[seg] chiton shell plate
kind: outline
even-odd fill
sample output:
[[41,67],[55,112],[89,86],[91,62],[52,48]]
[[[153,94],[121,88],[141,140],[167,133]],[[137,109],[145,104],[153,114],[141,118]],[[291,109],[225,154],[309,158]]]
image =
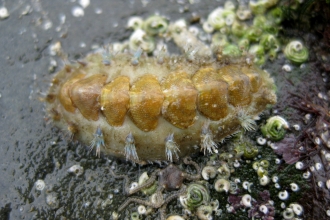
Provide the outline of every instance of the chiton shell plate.
[[253,65],[249,65],[242,59],[224,62],[209,58],[189,61],[183,56],[164,57],[161,62],[155,57],[140,56],[137,64],[132,62],[132,55],[128,53],[120,53],[111,58],[111,65],[105,65],[101,53],[94,53],[87,56],[84,61],[67,65],[54,76],[47,100],[47,108],[56,126],[64,130],[69,130],[79,140],[87,145],[91,143],[98,128],[102,131],[104,143],[101,149],[104,153],[125,158],[125,141],[129,134],[133,136],[139,163],[162,160],[167,160],[165,141],[169,135],[173,134],[174,140],[178,147],[178,156],[189,155],[200,150],[201,135],[206,123],[215,141],[219,141],[232,134],[242,128],[242,122],[238,115],[244,113],[245,117],[252,118],[262,112],[268,104],[272,104],[276,102],[275,88],[273,80],[268,73]]

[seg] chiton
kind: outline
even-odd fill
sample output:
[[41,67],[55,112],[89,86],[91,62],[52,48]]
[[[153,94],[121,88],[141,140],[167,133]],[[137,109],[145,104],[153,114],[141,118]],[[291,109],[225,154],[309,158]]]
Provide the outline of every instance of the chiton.
[[273,80],[268,73],[251,64],[246,63],[245,59],[227,60],[219,60],[208,57],[194,60],[188,59],[184,56],[154,57],[141,56],[137,58],[125,52],[114,55],[109,62],[104,62],[104,58],[101,53],[94,53],[87,56],[83,61],[67,65],[54,76],[47,100],[47,108],[56,126],[64,130],[68,129],[77,139],[86,144],[90,144],[91,150],[95,145],[97,156],[101,152],[119,157],[128,159],[141,164],[152,161],[172,160],[181,157],[200,151],[213,153],[217,151],[217,142],[243,128],[248,130],[253,129],[254,123],[253,118],[261,113],[267,105],[276,103],[275,87]]

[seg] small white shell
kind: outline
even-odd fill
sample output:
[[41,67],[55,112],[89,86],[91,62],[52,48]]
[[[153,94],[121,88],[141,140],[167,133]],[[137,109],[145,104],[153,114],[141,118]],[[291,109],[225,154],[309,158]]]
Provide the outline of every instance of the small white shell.
[[326,182],[327,189],[329,189],[330,191],[330,180],[329,178]]
[[286,71],[287,72],[291,72],[292,71],[292,67],[290,65],[286,64],[282,66],[282,70]]
[[134,17],[130,17],[128,20],[127,25],[128,28],[136,29],[134,30],[141,28],[143,24],[143,20],[142,18],[137,16],[132,16]]
[[140,185],[136,182],[132,182],[130,186],[130,190],[132,190],[138,187]]
[[286,208],[283,213],[283,218],[287,220],[290,220],[294,218],[294,213],[292,209],[290,208]]
[[252,199],[251,195],[247,194],[246,194],[242,197],[241,202],[241,204],[248,208],[249,207],[253,206],[252,205],[251,203]]
[[261,176],[263,177],[259,179],[259,181],[260,185],[265,186],[270,182],[270,179],[267,175],[263,175],[265,176]]
[[294,124],[292,127],[297,131],[301,130],[301,128],[299,124]]
[[299,216],[303,214],[303,208],[300,204],[296,203],[291,203],[289,206],[293,211],[295,214]]
[[35,182],[35,186],[36,190],[41,191],[45,188],[45,182],[42,180],[40,179]]
[[205,166],[202,171],[202,176],[204,180],[209,180],[211,177],[211,179],[215,177],[217,173],[217,171],[215,167],[211,166]]
[[275,183],[277,183],[279,179],[278,176],[274,175],[272,178],[272,181]]
[[178,215],[173,215],[169,216],[166,220],[184,220],[184,218]]
[[290,183],[291,189],[291,190],[295,192],[299,191],[299,186],[295,183]]
[[264,145],[268,142],[267,141],[266,139],[262,137],[258,137],[257,139],[257,143],[260,145]]
[[298,162],[297,161],[295,165],[296,169],[301,170],[305,167],[304,166],[303,162],[299,161]]
[[274,184],[275,188],[280,189],[281,187],[279,183],[276,183]]
[[235,162],[233,164],[234,167],[236,168],[240,167],[240,164],[238,160],[235,160]]
[[224,179],[218,179],[215,183],[214,185],[215,189],[217,192],[221,192],[225,191],[227,193],[229,191],[230,187],[230,182],[228,180]]
[[247,191],[249,184],[249,182],[248,181],[244,181],[242,185],[244,189],[246,189]]
[[137,208],[139,215],[144,215],[146,212],[146,207],[142,205],[138,206],[138,210]]
[[262,205],[259,207],[259,211],[265,214],[265,215],[268,214],[269,211],[266,205]]
[[3,7],[0,7],[0,20],[4,19],[8,17],[9,17],[9,13],[7,8]]
[[251,192],[251,186],[254,184],[247,181],[244,181],[242,185],[244,189],[248,190],[248,192]]
[[83,174],[84,172],[84,168],[82,166],[78,165],[74,165],[70,167],[67,171],[67,172],[72,173],[73,173],[77,176],[79,176]]
[[303,173],[303,178],[308,179],[309,179],[311,175],[310,171],[307,171]]
[[285,189],[284,191],[280,191],[278,195],[279,199],[283,200],[287,200],[289,198],[289,194]]
[[323,167],[321,163],[317,162],[316,164],[315,162],[315,166],[316,170],[321,170]]

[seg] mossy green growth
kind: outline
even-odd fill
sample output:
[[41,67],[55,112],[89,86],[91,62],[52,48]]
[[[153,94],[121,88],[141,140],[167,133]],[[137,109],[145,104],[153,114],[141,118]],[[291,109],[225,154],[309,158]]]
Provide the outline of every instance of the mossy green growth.
[[261,45],[255,44],[250,47],[249,52],[250,53],[253,55],[254,55],[254,63],[258,65],[263,65],[265,63],[266,59],[265,51],[263,46]]
[[233,44],[228,44],[230,45],[227,45],[223,48],[222,53],[224,55],[231,57],[237,57],[241,55],[241,52],[238,46]]
[[272,49],[279,50],[280,48],[280,44],[276,37],[272,34],[264,34],[261,36],[260,43],[264,48],[267,52],[268,51]]

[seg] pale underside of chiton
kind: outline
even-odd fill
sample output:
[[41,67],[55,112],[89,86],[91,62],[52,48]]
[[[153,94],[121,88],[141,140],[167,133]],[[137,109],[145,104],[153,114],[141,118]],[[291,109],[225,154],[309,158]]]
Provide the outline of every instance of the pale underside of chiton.
[[[98,142],[100,148],[104,153],[133,160],[140,163],[151,161],[174,159],[176,154],[181,157],[200,151],[201,138],[205,137],[205,131],[214,141],[219,141],[243,128],[238,114],[244,113],[246,118],[252,118],[262,112],[268,104],[273,104],[277,101],[274,89],[274,83],[267,73],[256,67],[247,64],[241,60],[223,63],[209,58],[191,62],[180,56],[165,57],[161,63],[157,62],[157,58],[141,57],[137,66],[131,63],[132,56],[127,53],[117,54],[111,61],[111,65],[105,65],[102,61],[102,55],[96,53],[87,56],[82,64],[67,65],[55,76],[48,97],[48,104],[47,108],[54,120],[55,125],[62,129],[68,129],[73,133],[75,138],[88,145],[92,142],[97,134],[102,134],[104,142]],[[127,142],[133,143],[135,154],[127,155]],[[165,147],[174,146],[173,155],[168,155],[169,149]],[[165,140],[176,145],[166,144]]]

